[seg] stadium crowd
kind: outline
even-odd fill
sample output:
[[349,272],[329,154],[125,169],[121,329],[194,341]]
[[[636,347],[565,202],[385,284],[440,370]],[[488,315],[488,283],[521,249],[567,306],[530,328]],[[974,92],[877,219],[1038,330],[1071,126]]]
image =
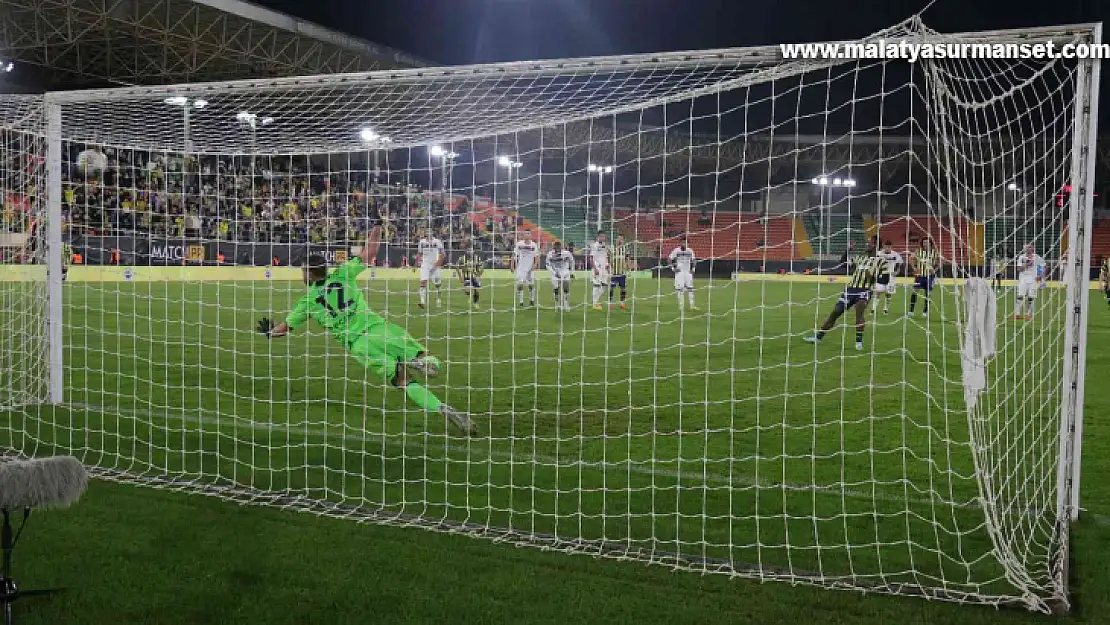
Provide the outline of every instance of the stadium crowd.
[[[412,245],[426,229],[445,242],[473,241],[479,250],[500,251],[512,248],[515,216],[490,212],[475,219],[472,199],[467,195],[424,192],[415,185],[377,184],[368,171],[314,172],[307,157],[252,159],[248,157],[213,157],[187,158],[125,150],[104,150],[103,169],[88,167],[88,154],[73,148],[70,162],[63,169],[63,230],[71,236],[137,235],[284,243],[348,243],[362,240],[372,223],[381,223],[388,244],[404,247]],[[23,232],[29,228],[29,200],[36,190],[31,183],[19,185],[24,193],[8,193],[0,219],[0,231]]]

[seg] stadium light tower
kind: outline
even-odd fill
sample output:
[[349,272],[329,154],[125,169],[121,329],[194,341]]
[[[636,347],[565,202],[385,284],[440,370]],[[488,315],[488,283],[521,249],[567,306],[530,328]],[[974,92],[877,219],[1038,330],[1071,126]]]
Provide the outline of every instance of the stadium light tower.
[[587,170],[592,173],[598,173],[599,179],[597,209],[597,222],[599,232],[602,228],[603,222],[603,206],[602,206],[604,190],[604,176],[613,172],[613,166],[602,166],[590,163]]
[[444,194],[444,200],[446,205],[446,194],[450,188],[449,181],[449,170],[453,170],[454,159],[458,157],[457,153],[446,149],[438,145],[434,145],[429,148],[429,154],[432,158],[436,158],[440,159],[441,169],[441,183]]
[[181,107],[183,118],[183,128],[184,150],[186,154],[193,152],[190,128],[190,119],[192,110],[200,110],[206,107],[208,104],[207,100],[196,98],[190,98],[183,96],[175,96],[164,99],[164,102],[169,105]]
[[275,122],[275,118],[271,116],[260,116],[255,113],[245,111],[241,111],[236,115],[236,119],[240,126],[248,128],[250,135],[251,163],[251,170],[253,173],[255,166],[255,161],[257,150],[257,136],[258,128],[270,125]]
[[826,196],[831,197],[833,188],[844,188],[849,189],[857,186],[857,181],[850,177],[831,177],[827,175],[821,175],[812,179],[811,183],[819,189],[819,223],[823,235],[822,239],[827,243],[831,237],[832,221],[831,207],[827,205]]
[[[513,203],[513,182],[514,174],[519,168],[523,166],[523,163],[507,156],[500,156],[498,159],[498,164],[507,169],[509,178],[508,182],[509,196],[509,202],[511,206]],[[519,185],[519,174],[517,174],[517,181]],[[519,201],[519,192],[516,197]]]
[[374,183],[378,182],[380,172],[379,163],[379,151],[383,149],[387,149],[388,145],[392,143],[392,139],[388,136],[384,136],[370,128],[366,127],[361,129],[359,135],[363,143],[367,145],[371,152],[373,161],[373,173]]

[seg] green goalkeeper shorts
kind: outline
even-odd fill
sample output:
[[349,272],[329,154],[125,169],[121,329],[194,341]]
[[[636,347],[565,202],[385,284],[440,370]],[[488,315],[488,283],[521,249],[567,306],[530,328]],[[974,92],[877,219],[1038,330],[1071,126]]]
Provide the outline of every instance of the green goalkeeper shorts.
[[426,350],[424,346],[417,341],[402,327],[388,323],[373,325],[350,345],[350,353],[370,372],[371,376],[380,379],[386,383],[391,383],[395,377],[398,363],[407,362]]

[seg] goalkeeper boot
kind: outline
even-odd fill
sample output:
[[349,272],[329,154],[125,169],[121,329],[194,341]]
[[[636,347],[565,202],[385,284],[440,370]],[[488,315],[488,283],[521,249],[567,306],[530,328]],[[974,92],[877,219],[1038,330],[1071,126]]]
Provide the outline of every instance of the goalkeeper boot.
[[467,414],[456,410],[445,404],[441,404],[440,412],[455,426],[467,435],[473,435],[477,434],[477,427]]
[[810,335],[803,338],[804,342],[812,344],[817,344],[821,342],[821,337],[820,339],[816,334]]
[[439,374],[441,366],[441,362],[437,357],[429,355],[425,355],[413,359],[405,363],[407,367],[418,371],[429,377],[434,377]]
[[858,351],[862,351],[864,350],[864,346],[863,342],[856,342],[855,345],[855,349]]

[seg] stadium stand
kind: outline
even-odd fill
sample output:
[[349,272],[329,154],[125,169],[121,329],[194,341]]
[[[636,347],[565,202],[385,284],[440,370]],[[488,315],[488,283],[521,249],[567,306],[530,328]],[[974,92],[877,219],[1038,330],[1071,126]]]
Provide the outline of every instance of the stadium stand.
[[520,207],[520,214],[526,221],[543,230],[548,237],[579,246],[595,239],[597,230],[596,219],[588,221],[588,207],[581,203],[565,203],[555,200],[542,200]]
[[671,210],[648,214],[617,211],[618,229],[628,239],[651,251],[648,255],[663,257],[686,236],[697,257],[727,260],[766,260],[787,261],[797,259],[793,219],[789,217],[761,217],[753,214],[720,212],[712,215],[704,215],[696,211],[675,211]]
[[987,250],[996,250],[1005,257],[1017,256],[1027,243],[1032,243],[1037,250],[1045,254],[1049,250],[1061,250],[1060,243],[1064,225],[1060,219],[1029,219],[1010,216],[996,216],[984,222],[984,236]]
[[807,214],[802,218],[806,231],[815,254],[841,257],[849,247],[854,250],[861,250],[866,248],[867,243],[866,226],[861,216],[851,215],[833,215],[825,218],[823,229],[820,217],[815,214]]
[[1099,217],[1094,222],[1092,241],[1092,251],[1091,256],[1092,262],[1092,266],[1097,266],[1097,259],[1110,257],[1110,217]]

